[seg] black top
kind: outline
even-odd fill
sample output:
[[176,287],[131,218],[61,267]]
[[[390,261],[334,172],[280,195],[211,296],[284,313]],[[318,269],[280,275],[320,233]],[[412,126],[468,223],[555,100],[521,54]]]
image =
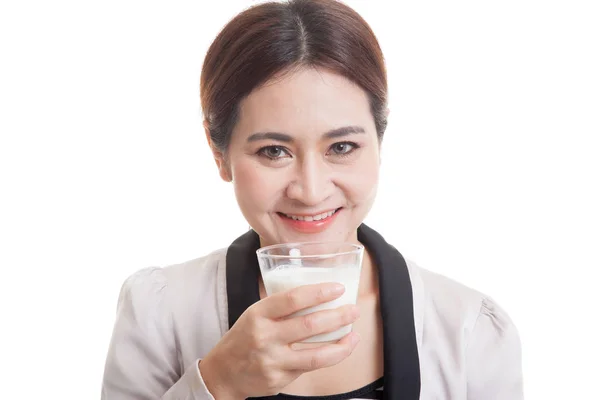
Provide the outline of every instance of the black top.
[[[383,399],[383,386],[384,378],[382,377],[376,381],[361,388],[347,393],[322,396],[301,396],[284,394],[280,394],[273,396],[269,396],[258,398],[264,400],[348,400],[353,399],[357,400],[370,399]],[[256,399],[255,397],[250,399]]]
[[[384,345],[384,373],[385,385],[382,400],[418,400],[420,393],[420,370],[414,321],[412,288],[406,263],[402,255],[379,234],[364,224],[358,228],[358,239],[365,247],[373,258],[379,274],[379,286]],[[260,239],[256,232],[250,230],[232,243],[228,249],[226,257],[226,272],[229,324],[230,328],[248,307],[260,300],[258,284],[260,273],[256,251],[260,246]],[[264,397],[261,399],[298,399],[302,397],[286,395],[278,395],[283,397]],[[312,399],[332,399],[339,400],[349,398],[336,396],[312,397]]]

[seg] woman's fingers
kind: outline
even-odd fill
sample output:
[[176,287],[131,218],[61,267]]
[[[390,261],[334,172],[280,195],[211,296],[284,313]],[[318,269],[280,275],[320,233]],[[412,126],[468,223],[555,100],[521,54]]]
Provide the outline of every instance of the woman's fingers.
[[286,363],[285,368],[291,370],[302,372],[306,372],[335,365],[347,358],[353,351],[360,340],[360,336],[356,332],[351,332],[339,341],[335,343],[312,349],[294,350],[290,350],[290,356]]
[[333,309],[319,311],[305,315],[278,321],[279,342],[287,344],[297,342],[302,340],[319,334],[331,332],[355,322],[360,316],[359,308],[355,305],[349,304]]
[[334,300],[339,297],[344,293],[345,289],[343,285],[338,283],[322,283],[320,284],[304,285],[290,290],[274,294],[264,299],[260,313],[265,317],[271,319],[278,319],[283,318],[300,310]]

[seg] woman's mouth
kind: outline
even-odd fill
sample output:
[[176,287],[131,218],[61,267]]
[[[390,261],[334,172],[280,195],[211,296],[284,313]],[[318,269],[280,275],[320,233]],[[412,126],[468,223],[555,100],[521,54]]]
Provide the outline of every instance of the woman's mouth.
[[333,210],[330,210],[315,214],[286,214],[288,213],[277,212],[284,223],[300,233],[316,233],[324,231],[335,219],[342,207]]

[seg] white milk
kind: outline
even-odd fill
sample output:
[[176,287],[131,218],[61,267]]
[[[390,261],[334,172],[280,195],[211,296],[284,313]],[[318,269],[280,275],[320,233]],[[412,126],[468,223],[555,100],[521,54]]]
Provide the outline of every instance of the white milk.
[[[329,282],[336,282],[345,285],[345,291],[342,296],[332,301],[308,308],[293,314],[289,317],[302,316],[319,310],[332,309],[348,304],[356,304],[360,274],[360,268],[353,266],[342,266],[330,268],[320,267],[300,267],[297,265],[282,265],[266,274],[263,279],[267,295],[289,290],[298,286]],[[352,326],[351,324],[334,331],[314,336],[303,340],[304,343],[332,341],[341,339],[342,337],[351,332]]]

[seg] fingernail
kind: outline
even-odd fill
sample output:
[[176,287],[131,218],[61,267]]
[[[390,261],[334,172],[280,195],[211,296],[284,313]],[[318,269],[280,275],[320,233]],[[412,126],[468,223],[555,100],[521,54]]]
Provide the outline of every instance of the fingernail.
[[335,295],[337,295],[342,294],[345,290],[345,286],[342,284],[336,283],[331,289],[331,293]]

